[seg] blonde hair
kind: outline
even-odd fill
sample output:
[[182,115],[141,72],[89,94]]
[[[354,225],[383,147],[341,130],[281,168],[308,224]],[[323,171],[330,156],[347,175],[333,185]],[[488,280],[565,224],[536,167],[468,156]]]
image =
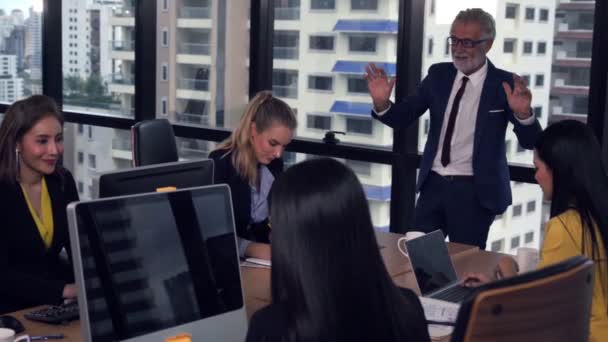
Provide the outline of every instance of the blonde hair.
[[292,131],[296,129],[297,125],[297,120],[295,115],[291,108],[283,101],[273,96],[271,91],[261,91],[251,100],[247,106],[238,126],[233,132],[228,139],[218,145],[218,150],[228,150],[223,156],[232,153],[232,163],[239,175],[243,178],[247,180],[249,184],[256,186],[258,183],[258,163],[252,143],[252,123],[255,123],[256,130],[260,133],[263,132],[275,124],[286,127]]

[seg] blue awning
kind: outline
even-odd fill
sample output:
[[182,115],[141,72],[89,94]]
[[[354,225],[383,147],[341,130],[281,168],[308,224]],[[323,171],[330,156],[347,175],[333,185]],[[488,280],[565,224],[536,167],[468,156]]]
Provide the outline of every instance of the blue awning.
[[[365,68],[370,62],[351,61],[337,61],[332,69],[332,72],[351,74],[359,74],[361,75],[365,73]],[[378,67],[382,67],[389,76],[394,76],[396,73],[396,63],[378,62],[372,62]]]
[[384,201],[390,201],[391,197],[391,185],[385,186],[362,185],[366,194],[367,200]]
[[359,32],[382,33],[397,33],[398,29],[398,21],[382,20],[338,20],[336,24],[333,29],[333,31],[342,32]]
[[339,101],[335,101],[331,107],[330,112],[348,115],[351,115],[371,117],[372,103],[355,102]]

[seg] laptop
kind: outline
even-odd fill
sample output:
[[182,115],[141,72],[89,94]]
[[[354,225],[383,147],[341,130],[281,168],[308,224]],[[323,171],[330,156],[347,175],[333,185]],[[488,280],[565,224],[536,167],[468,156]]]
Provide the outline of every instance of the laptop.
[[406,246],[410,262],[415,274],[416,280],[422,296],[453,302],[458,303],[463,301],[466,296],[473,292],[472,288],[462,286],[458,278],[450,257],[445,240],[445,238],[441,230],[437,230],[416,238],[406,241]]
[[172,336],[189,333],[193,341],[243,341],[246,335],[247,325],[230,193],[228,185],[212,185],[167,192],[139,194],[72,203],[67,210],[76,281],[79,289],[79,309],[83,340],[89,342],[122,341],[162,341]]

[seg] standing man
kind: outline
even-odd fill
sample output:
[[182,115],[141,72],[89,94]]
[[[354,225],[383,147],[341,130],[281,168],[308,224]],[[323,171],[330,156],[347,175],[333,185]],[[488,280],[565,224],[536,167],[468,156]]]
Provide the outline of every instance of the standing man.
[[448,42],[451,47],[453,63],[440,63],[430,66],[427,75],[418,86],[415,92],[399,103],[390,103],[389,98],[396,80],[389,79],[383,69],[371,64],[366,67],[368,87],[373,103],[372,116],[393,128],[404,128],[417,119],[428,109],[430,113],[430,128],[420,167],[417,189],[420,193],[415,212],[414,229],[426,231],[441,229],[451,241],[475,245],[485,248],[489,228],[496,215],[503,213],[512,202],[509,172],[505,153],[506,147],[505,138],[508,121],[513,123],[515,133],[522,147],[531,150],[542,128],[531,112],[531,93],[519,76],[495,67],[486,57],[495,37],[495,22],[491,15],[481,9],[475,8],[461,11],[453,21]]

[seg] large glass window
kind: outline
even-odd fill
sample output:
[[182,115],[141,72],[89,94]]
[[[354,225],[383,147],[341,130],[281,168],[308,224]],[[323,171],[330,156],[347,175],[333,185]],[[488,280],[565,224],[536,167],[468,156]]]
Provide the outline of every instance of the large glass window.
[[[496,67],[513,72],[523,77],[532,93],[531,108],[543,128],[550,122],[576,116],[584,121],[588,110],[589,70],[591,63],[594,6],[593,2],[581,1],[577,6],[561,1],[534,3],[524,3],[516,1],[494,2],[460,1],[456,4],[451,0],[436,1],[437,15],[425,18],[423,38],[438,41],[448,36],[451,21],[462,8],[481,7],[496,18],[497,39],[488,53],[488,57]],[[512,238],[517,236],[526,241],[526,246],[539,247],[542,237],[541,230],[549,209],[543,203],[542,190],[535,184],[522,183],[511,187],[515,204],[508,208],[506,213],[495,220],[491,227],[487,243],[488,249],[508,251]],[[505,139],[508,162],[532,166],[533,153],[529,150],[523,150],[509,124]],[[422,77],[433,63],[451,61],[451,55],[435,54],[429,55],[426,49],[421,52],[423,62]],[[425,124],[419,124],[419,151],[422,152],[426,141]],[[512,223],[514,215],[518,224]],[[421,120],[429,118],[426,113]]]
[[[274,94],[287,102],[292,108],[296,108],[299,123],[296,136],[321,142],[327,130],[345,131],[347,135],[338,135],[339,144],[353,144],[381,149],[392,148],[393,132],[391,128],[371,119],[371,99],[368,94],[367,84],[363,77],[366,65],[371,62],[384,68],[390,76],[395,76],[396,67],[398,14],[399,0],[370,1],[336,0],[299,0],[299,20],[286,20],[275,18],[274,27],[275,33],[289,31],[298,31],[300,39],[299,59],[283,59],[277,52],[278,42],[274,40],[273,78],[272,82]],[[371,172],[364,164],[350,164],[374,199],[370,204],[375,225],[388,229],[390,210],[390,191],[391,177],[390,166],[371,164]],[[294,160],[302,161],[301,153]]]
[[42,93],[42,2],[33,0],[27,0],[19,2],[5,1],[0,2],[0,18],[2,30],[0,37],[0,102],[10,103],[30,95]]
[[[158,10],[156,15],[157,35],[161,34],[161,27],[168,31],[167,46],[156,45],[156,62],[158,66],[167,65],[165,74],[165,68],[158,67],[160,74],[156,74],[156,96],[155,100],[156,116],[167,118],[173,123],[178,124],[224,128],[233,128],[237,126],[248,99],[249,83],[248,59],[249,53],[249,12],[250,8],[248,0],[232,2],[213,0],[182,0],[167,2],[168,10]],[[297,36],[295,42],[288,32],[274,37],[280,42],[284,58],[297,58]],[[278,1],[279,13],[285,18],[297,16],[291,9],[299,5],[299,1]],[[189,148],[199,145],[192,143]]]
[[[108,2],[90,2],[73,0],[62,1],[62,40],[63,62],[63,100],[65,109],[85,113],[133,117],[135,89],[134,83],[135,57],[134,46],[135,34],[134,1],[127,0]],[[164,43],[165,38],[158,32]]]

